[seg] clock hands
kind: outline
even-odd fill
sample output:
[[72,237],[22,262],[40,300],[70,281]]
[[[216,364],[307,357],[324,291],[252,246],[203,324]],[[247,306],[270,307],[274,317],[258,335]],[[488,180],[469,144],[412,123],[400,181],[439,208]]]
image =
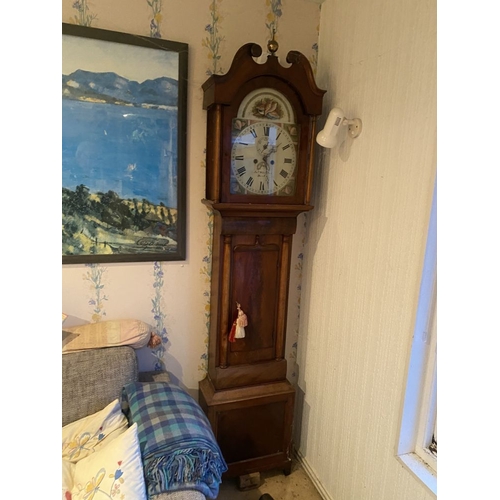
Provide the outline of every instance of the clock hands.
[[267,163],[268,162],[258,162],[255,168],[255,174],[256,174],[258,178],[264,178],[267,183],[269,186],[269,167]]
[[290,183],[295,167],[295,155],[293,141],[285,129],[277,124],[266,122],[255,122],[242,129],[234,139],[232,151],[232,169],[235,176],[235,180],[245,193],[249,192],[257,194],[274,194],[284,186]]
[[271,165],[269,161],[270,156],[276,153],[276,146],[270,145],[268,141],[265,142],[261,141],[257,145],[257,149],[260,154],[262,158],[262,161],[256,163],[255,170],[257,177],[264,178],[268,185],[268,187],[270,183],[269,174],[271,170]]
[[255,159],[255,173],[259,178],[264,178],[269,186],[269,173],[271,169],[271,166],[269,162],[269,157],[276,152],[276,146],[270,144],[268,136],[263,136],[265,137],[260,137],[255,141],[255,145],[257,152],[261,157],[261,160]]

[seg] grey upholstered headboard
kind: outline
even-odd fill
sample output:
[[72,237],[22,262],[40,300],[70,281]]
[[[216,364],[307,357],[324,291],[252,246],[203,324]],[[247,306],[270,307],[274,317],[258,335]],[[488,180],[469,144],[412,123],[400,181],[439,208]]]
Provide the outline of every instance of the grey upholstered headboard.
[[136,354],[133,348],[125,346],[96,349],[62,354],[62,426],[99,411],[116,398],[120,398],[123,386],[138,379],[138,371]]

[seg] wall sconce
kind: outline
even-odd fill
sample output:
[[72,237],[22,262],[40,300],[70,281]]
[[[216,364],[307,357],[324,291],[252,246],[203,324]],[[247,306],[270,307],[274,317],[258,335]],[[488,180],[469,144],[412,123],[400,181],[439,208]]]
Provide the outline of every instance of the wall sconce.
[[362,128],[362,123],[359,118],[349,119],[346,118],[343,110],[339,108],[333,108],[329,114],[324,127],[316,136],[316,142],[323,147],[328,148],[333,148],[337,143],[339,130],[344,126],[348,126],[348,134],[352,139],[356,138],[360,135]]

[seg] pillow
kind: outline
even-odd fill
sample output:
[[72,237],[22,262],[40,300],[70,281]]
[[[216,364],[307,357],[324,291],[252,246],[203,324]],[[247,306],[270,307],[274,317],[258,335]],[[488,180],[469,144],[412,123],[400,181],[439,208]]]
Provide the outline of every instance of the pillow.
[[103,495],[96,495],[95,499],[103,497],[130,500],[147,500],[139,443],[137,435],[137,426],[135,422],[127,431],[121,434],[95,453],[81,460],[75,465],[73,478],[74,484],[72,491],[72,500],[82,500],[94,497],[99,490]]
[[121,412],[121,405],[118,398],[100,411],[71,423],[62,428],[62,458],[71,462],[75,463],[91,454],[120,434],[126,431],[128,424],[127,417]]
[[62,459],[62,500],[71,500],[71,491],[73,487],[73,479],[74,469],[75,465],[69,461]]
[[152,326],[139,320],[128,319],[124,320],[113,320],[81,325],[73,327],[64,328],[64,332],[79,335],[73,338],[64,345],[62,349],[63,353],[80,350],[117,346],[128,345],[136,349],[146,346],[151,336],[153,330]]

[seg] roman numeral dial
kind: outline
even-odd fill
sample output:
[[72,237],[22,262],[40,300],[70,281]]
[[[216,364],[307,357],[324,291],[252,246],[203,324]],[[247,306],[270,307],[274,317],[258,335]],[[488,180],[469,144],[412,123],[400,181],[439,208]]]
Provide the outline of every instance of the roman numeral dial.
[[297,153],[298,129],[297,125],[267,121],[238,120],[239,129],[235,128],[237,120],[233,120],[233,131],[231,157],[232,192],[262,195],[280,195],[284,196],[292,194],[295,188],[295,173],[297,162]]

